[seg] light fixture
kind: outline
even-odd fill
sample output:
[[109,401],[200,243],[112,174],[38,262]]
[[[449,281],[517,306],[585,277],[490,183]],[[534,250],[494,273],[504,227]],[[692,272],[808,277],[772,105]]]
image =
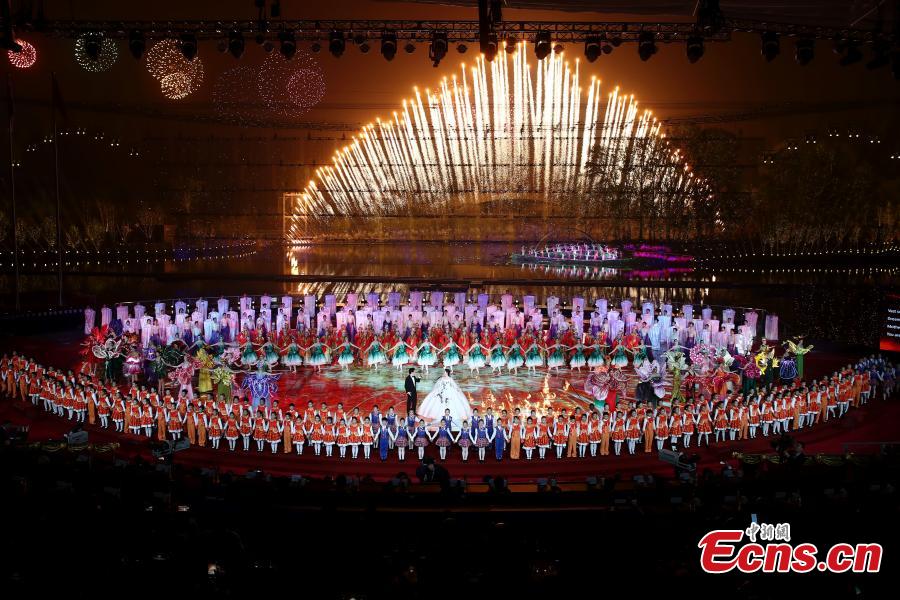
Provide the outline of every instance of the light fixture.
[[397,41],[397,37],[396,33],[386,31],[382,33],[380,51],[382,55],[387,61],[391,61],[395,57],[398,48]]
[[535,54],[538,60],[542,60],[549,56],[552,49],[551,34],[547,31],[539,31],[536,36],[535,41]]
[[516,39],[512,37],[508,37],[505,41],[505,49],[508,54],[513,54],[516,52],[516,48],[517,44]]
[[366,54],[370,51],[370,47],[368,43],[364,40],[362,43],[358,45],[359,49],[361,53]]
[[311,52],[315,53],[319,53],[321,50],[321,44],[317,42],[314,42],[310,47]]
[[769,63],[776,58],[780,52],[780,43],[778,34],[771,31],[766,31],[761,34],[761,54]]
[[804,66],[810,63],[814,57],[815,40],[811,38],[801,38],[796,41],[795,48],[795,59],[798,64]]
[[245,44],[243,36],[241,32],[235,30],[229,33],[228,44],[228,50],[234,58],[239,59],[242,55],[245,48]]
[[558,43],[554,46],[553,50],[555,54],[561,54],[564,50],[564,46],[561,44],[559,44]]
[[146,49],[146,42],[143,33],[138,30],[134,30],[129,33],[128,47],[132,55],[136,60],[140,60]]
[[[466,44],[460,42],[457,46],[457,51],[460,55],[466,53],[468,48]],[[489,61],[493,59],[493,56],[486,55],[486,57]],[[496,47],[494,50],[494,56],[496,53]]]
[[192,61],[197,55],[198,49],[196,36],[193,34],[183,34],[180,39],[180,47],[182,54],[187,61]]
[[[844,54],[838,63],[842,66],[850,66],[862,60],[863,56],[856,42],[851,40],[846,43],[844,50]],[[836,45],[836,52],[838,48]]]
[[658,49],[655,42],[655,36],[653,32],[647,31],[641,31],[638,37],[638,52],[639,56],[642,61],[648,61],[651,57],[657,53]]
[[[485,42],[480,44],[480,49],[488,62],[492,62],[498,53],[499,45],[499,39],[496,33],[489,33]],[[465,44],[460,43],[457,48],[460,53],[465,52],[466,48]]]
[[296,45],[295,36],[293,31],[283,31],[278,34],[280,45],[280,52],[286,59],[290,60],[296,54]]
[[702,36],[698,35],[693,35],[687,38],[686,51],[687,57],[690,63],[695,63],[699,61],[704,54],[704,40]]
[[335,30],[330,33],[329,40],[329,52],[336,58],[340,57],[344,52],[346,45],[344,35],[341,31]]
[[415,52],[416,48],[416,47],[412,42],[408,42],[404,47],[404,51],[408,54]]
[[446,56],[448,49],[448,39],[446,31],[433,31],[432,40],[429,49],[429,59],[433,61],[433,66],[437,67],[442,59]]
[[601,55],[601,43],[599,37],[588,37],[585,42],[584,53],[587,61],[593,63]]

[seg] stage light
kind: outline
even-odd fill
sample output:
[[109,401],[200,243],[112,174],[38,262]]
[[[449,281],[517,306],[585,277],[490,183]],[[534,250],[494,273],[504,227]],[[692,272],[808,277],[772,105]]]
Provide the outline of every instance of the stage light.
[[413,43],[409,42],[404,46],[404,50],[407,54],[411,54],[416,51],[416,47]]
[[35,47],[25,40],[18,39],[10,46],[19,46],[18,52],[12,49],[8,50],[8,57],[11,64],[16,68],[25,69],[29,68],[35,64],[37,55]]
[[146,42],[143,33],[137,30],[130,31],[128,46],[132,55],[136,60],[140,60],[146,49]]
[[444,31],[433,31],[432,40],[429,49],[429,59],[433,61],[433,66],[437,67],[442,59],[446,56],[448,49],[448,42],[447,33]]
[[535,54],[538,60],[543,60],[550,55],[552,48],[551,36],[550,32],[545,31],[541,31],[537,33],[535,40]]
[[314,42],[310,47],[311,52],[315,53],[319,53],[321,50],[321,46],[318,42]]
[[[856,42],[851,40],[847,42],[844,48],[844,54],[838,63],[842,66],[850,66],[862,60],[863,56]],[[835,51],[838,52],[841,45],[835,45]]]
[[508,37],[505,41],[505,49],[508,54],[515,54],[516,50],[517,43],[514,37]]
[[564,46],[561,44],[556,44],[553,49],[554,53],[557,54],[561,54],[564,50]]
[[[489,62],[493,61],[497,54],[499,49],[499,39],[496,33],[492,33],[487,36],[487,41],[479,46],[482,53]],[[464,53],[467,48],[465,44],[460,43],[457,48],[460,53]]]
[[599,37],[590,37],[586,39],[584,53],[587,61],[593,63],[601,54],[601,43]]
[[[457,45],[457,52],[460,54],[465,54],[468,48],[466,44],[461,43]],[[493,55],[486,55],[486,57],[489,61],[493,59]],[[496,47],[494,50],[494,56],[496,53]]]
[[245,48],[245,44],[243,36],[239,31],[233,31],[229,33],[228,44],[228,50],[237,60],[241,57]]
[[262,47],[265,53],[271,53],[274,49],[274,45],[271,41],[267,40],[262,44]]
[[283,31],[278,34],[280,45],[280,52],[286,59],[290,60],[296,53],[296,43],[294,33],[291,31]]
[[180,47],[181,51],[186,60],[190,62],[197,56],[198,49],[196,36],[192,34],[184,34],[181,36]]
[[769,63],[776,58],[780,52],[780,43],[778,33],[767,31],[761,34],[761,54]]
[[801,38],[796,41],[795,48],[795,59],[798,64],[804,66],[810,63],[814,56],[815,41],[811,38]]
[[642,61],[648,61],[651,57],[657,53],[658,49],[655,42],[655,36],[653,32],[647,31],[643,31],[639,34],[638,41],[638,52],[639,56]]
[[397,37],[395,33],[391,32],[383,32],[381,39],[381,47],[380,51],[382,55],[387,61],[391,61],[395,57],[398,48],[397,43]]
[[890,48],[888,42],[879,38],[873,45],[873,58],[865,65],[869,69],[876,69],[887,65],[890,61]]
[[704,53],[704,40],[702,36],[697,35],[693,35],[687,38],[686,51],[687,57],[690,63],[696,63],[701,59]]
[[361,53],[366,54],[370,51],[370,47],[367,42],[363,42],[358,46]]
[[329,40],[329,51],[334,57],[339,58],[344,52],[346,44],[343,32],[335,30],[330,33]]

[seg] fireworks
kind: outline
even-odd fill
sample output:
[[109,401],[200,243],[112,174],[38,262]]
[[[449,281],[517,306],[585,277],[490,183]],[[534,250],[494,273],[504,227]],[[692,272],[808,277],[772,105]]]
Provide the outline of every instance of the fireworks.
[[168,39],[160,42],[153,46],[147,54],[147,68],[151,75],[159,81],[162,93],[167,99],[180,100],[198,90],[203,80],[204,72],[203,65],[199,56],[190,61],[186,60],[177,41]]
[[578,63],[573,70],[560,53],[530,66],[525,42],[518,45],[514,53],[499,53],[492,63],[478,57],[474,66],[463,65],[458,75],[443,79],[435,90],[414,88],[414,94],[390,117],[367,124],[348,145],[336,151],[331,165],[320,168],[292,207],[296,223],[319,219],[324,225],[332,215],[445,214],[464,206],[478,207],[493,199],[571,203],[574,218],[600,201],[614,202],[615,194],[639,193],[655,205],[664,201],[687,203],[695,187],[706,185],[694,179],[680,152],[670,147],[658,122],[649,111],[639,111],[637,101],[615,88],[603,97],[600,81],[592,78],[585,93],[580,86]]
[[22,48],[20,52],[8,51],[8,57],[11,64],[16,68],[25,69],[29,68],[35,64],[37,56],[36,48],[28,42],[20,39],[15,40]]
[[325,79],[317,62],[309,53],[300,52],[290,61],[279,53],[273,53],[268,55],[261,66],[257,80],[257,86],[261,100],[271,109],[281,113],[288,117],[301,115],[319,102],[325,95]]
[[117,60],[118,52],[118,47],[115,41],[104,37],[102,31],[80,35],[75,41],[75,58],[79,65],[87,71],[96,73],[108,70]]
[[240,65],[223,73],[216,82],[213,92],[213,99],[219,114],[225,118],[247,124],[265,122],[275,118],[297,119],[324,98],[326,86],[324,75],[316,61],[309,54],[298,52],[292,60],[288,61],[279,53],[270,53],[259,67]]

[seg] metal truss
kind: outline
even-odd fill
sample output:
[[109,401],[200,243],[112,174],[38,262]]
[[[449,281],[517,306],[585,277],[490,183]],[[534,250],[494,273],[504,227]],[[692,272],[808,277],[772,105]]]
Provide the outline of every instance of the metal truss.
[[[277,20],[261,22],[256,20],[119,21],[105,20],[58,20],[27,24],[20,27],[58,37],[73,38],[91,32],[102,32],[111,38],[126,39],[134,31],[140,32],[148,39],[163,39],[192,33],[199,39],[223,39],[230,31],[249,35],[265,34],[273,39],[282,31],[293,32],[297,41],[327,41],[332,32],[339,32],[350,41],[379,40],[384,32],[392,32],[400,40],[423,43],[430,41],[436,32],[445,33],[449,43],[477,43],[479,39],[479,22],[472,20],[368,20],[342,19],[338,20]],[[692,35],[702,35],[706,41],[728,41],[735,32],[773,32],[784,36],[818,39],[852,40],[859,43],[879,41],[896,42],[897,35],[874,30],[804,25],[753,20],[723,19],[719,27],[704,27],[692,22],[659,22],[643,21],[615,22],[593,21],[566,22],[552,21],[504,21],[494,26],[493,31],[500,40],[533,40],[538,32],[549,32],[553,40],[558,42],[583,43],[589,38],[599,37],[615,44],[637,42],[641,32],[653,32],[655,41],[663,43],[680,41]]]

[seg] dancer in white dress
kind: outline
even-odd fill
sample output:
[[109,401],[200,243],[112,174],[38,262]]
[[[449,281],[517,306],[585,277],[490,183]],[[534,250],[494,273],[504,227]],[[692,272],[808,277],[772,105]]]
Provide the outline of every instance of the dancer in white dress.
[[449,409],[452,419],[451,426],[452,430],[458,430],[464,420],[469,420],[473,412],[467,399],[456,382],[450,375],[450,369],[445,369],[443,374],[435,383],[432,389],[420,405],[418,409],[418,415],[430,423],[438,422],[445,414],[445,410]]

